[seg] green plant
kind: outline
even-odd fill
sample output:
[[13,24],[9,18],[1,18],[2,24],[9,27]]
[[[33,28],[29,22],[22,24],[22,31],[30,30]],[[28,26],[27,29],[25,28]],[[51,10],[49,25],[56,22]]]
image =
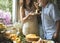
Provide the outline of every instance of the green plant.
[[7,8],[12,14],[12,0],[0,0],[0,9],[7,11]]
[[21,39],[21,43],[27,43],[25,37],[21,32],[19,35],[20,41]]

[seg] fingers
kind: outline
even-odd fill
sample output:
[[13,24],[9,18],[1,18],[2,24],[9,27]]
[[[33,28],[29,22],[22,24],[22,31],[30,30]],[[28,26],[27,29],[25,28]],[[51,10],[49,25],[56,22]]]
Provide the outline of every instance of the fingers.
[[35,7],[38,8],[39,4],[35,2],[34,3]]
[[56,34],[55,32],[53,37],[56,38],[57,35]]
[[34,13],[29,13],[29,16],[34,15]]

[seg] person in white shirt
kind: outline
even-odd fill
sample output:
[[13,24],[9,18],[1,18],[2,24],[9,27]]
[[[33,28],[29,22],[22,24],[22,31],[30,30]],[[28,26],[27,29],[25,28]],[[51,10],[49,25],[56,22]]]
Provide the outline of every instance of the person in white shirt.
[[47,39],[52,39],[52,37],[57,41],[59,42],[60,40],[59,41],[60,37],[59,39],[60,29],[60,17],[59,10],[55,4],[49,2],[49,0],[37,0],[38,2],[42,7],[41,20],[42,18],[42,25],[44,33],[44,38]]

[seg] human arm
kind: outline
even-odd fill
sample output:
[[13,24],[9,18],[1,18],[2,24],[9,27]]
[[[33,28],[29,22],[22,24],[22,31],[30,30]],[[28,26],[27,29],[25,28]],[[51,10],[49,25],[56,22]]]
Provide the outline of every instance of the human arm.
[[28,19],[29,15],[25,16],[25,12],[24,8],[20,8],[20,18],[21,22],[23,22]]
[[36,9],[36,10],[34,14],[36,15],[40,15],[41,13],[41,9],[43,8],[39,6],[39,3],[35,2],[34,1],[34,5]]
[[56,31],[53,36],[53,39],[58,42],[60,30],[60,14],[58,8],[56,6],[52,5],[51,8],[51,13],[52,11],[51,16],[52,18],[55,23],[56,27]]
[[59,37],[60,31],[60,20],[56,21],[56,31],[53,36],[53,38],[55,42],[59,42],[59,39],[60,35]]

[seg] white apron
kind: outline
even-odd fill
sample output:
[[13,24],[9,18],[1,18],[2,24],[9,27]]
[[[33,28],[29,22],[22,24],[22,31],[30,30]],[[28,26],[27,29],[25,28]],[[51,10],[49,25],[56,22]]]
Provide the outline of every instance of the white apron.
[[[30,20],[26,20],[26,21],[23,25],[23,30],[22,31],[24,35],[30,34],[34,34],[39,35],[39,30],[38,32],[39,28],[38,27],[37,16],[36,15],[32,17],[31,18]],[[25,11],[25,15],[27,16],[29,12],[27,11]]]

